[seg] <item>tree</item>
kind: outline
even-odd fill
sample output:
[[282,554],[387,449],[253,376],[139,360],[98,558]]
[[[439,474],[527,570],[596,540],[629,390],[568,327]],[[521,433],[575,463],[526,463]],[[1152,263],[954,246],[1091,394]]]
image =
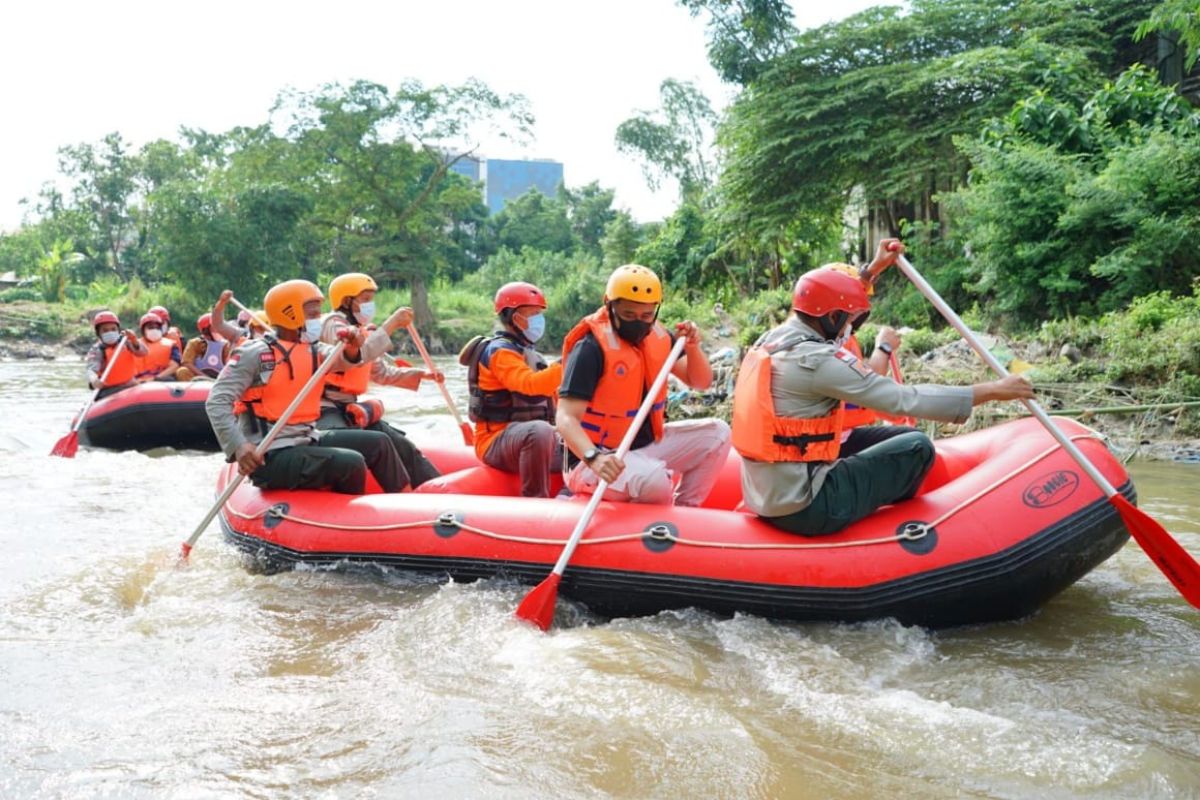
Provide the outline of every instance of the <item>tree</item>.
[[544,252],[570,253],[574,250],[576,242],[565,204],[554,198],[548,198],[535,188],[531,188],[521,196],[509,200],[501,210],[491,218],[491,224],[497,244],[501,247],[517,253],[527,248]]
[[793,13],[789,4],[780,0],[679,0],[679,4],[688,10],[692,17],[708,14],[708,54],[710,62],[723,80],[745,86],[750,84],[769,67],[772,60],[786,51],[795,32],[791,21]]
[[1200,4],[1195,0],[1165,0],[1156,6],[1148,19],[1144,20],[1137,28],[1135,38],[1139,40],[1152,33],[1174,34],[1185,49],[1184,69],[1189,72],[1200,57]]
[[635,253],[642,240],[641,230],[631,216],[625,210],[616,213],[613,219],[606,224],[600,244],[603,268],[610,271],[620,266],[633,262]]
[[716,171],[709,151],[717,117],[706,97],[693,83],[666,78],[660,86],[661,107],[655,112],[641,111],[618,126],[615,139],[619,152],[636,156],[641,161],[643,173],[650,188],[657,190],[665,177],[678,181],[681,198],[694,203],[711,185]]
[[615,194],[613,189],[603,189],[594,181],[577,189],[570,189],[564,186],[560,187],[557,199],[565,205],[572,232],[578,246],[595,255],[600,255],[602,238],[605,234],[606,226],[619,215],[612,207]]
[[334,83],[310,94],[282,94],[273,112],[289,116],[288,138],[297,145],[281,155],[288,174],[313,199],[313,212],[307,222],[322,235],[330,266],[339,271],[349,268],[370,272],[383,279],[408,283],[417,324],[428,325],[433,319],[427,300],[428,282],[452,267],[455,248],[447,222],[471,218],[480,203],[478,193],[457,175],[450,175],[450,167],[474,148],[459,143],[469,141],[479,126],[489,126],[504,136],[525,137],[533,121],[522,96],[500,96],[475,80],[458,87],[426,87],[410,80],[394,91],[375,83],[359,81],[345,87]]

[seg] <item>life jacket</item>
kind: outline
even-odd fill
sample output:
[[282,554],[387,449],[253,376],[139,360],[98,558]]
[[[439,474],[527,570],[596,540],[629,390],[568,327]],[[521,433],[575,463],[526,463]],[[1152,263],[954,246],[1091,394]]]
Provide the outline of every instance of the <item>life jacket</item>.
[[[872,424],[879,419],[878,413],[871,409],[848,402],[844,403],[845,411],[842,425],[847,429]],[[861,361],[864,360],[860,344],[855,336],[851,335],[848,340],[844,343],[843,347]]]
[[490,360],[500,350],[509,350],[520,354],[534,371],[543,371],[548,365],[544,358],[532,347],[524,347],[515,336],[506,332],[500,332],[488,337],[478,336],[471,340],[459,354],[459,362],[468,368],[468,382],[469,394],[468,413],[471,420],[501,423],[520,422],[540,420],[553,423],[555,416],[555,400],[552,396],[524,394],[504,388],[491,372]]
[[[603,353],[604,370],[597,384],[594,396],[588,403],[581,424],[591,441],[598,446],[616,448],[637,414],[649,388],[661,370],[671,350],[672,340],[666,329],[656,321],[647,336],[636,346],[618,336],[605,306],[583,318],[566,336],[563,347],[564,363],[576,343],[591,332]],[[667,391],[665,381],[651,408],[650,419],[655,442],[663,437]]]
[[745,458],[765,462],[793,462],[832,461],[838,459],[845,414],[844,403],[840,402],[826,416],[803,419],[776,415],[771,391],[772,353],[785,351],[805,340],[801,339],[771,346],[758,343],[749,350],[741,364],[735,386],[732,422],[732,446]]
[[175,346],[172,341],[165,338],[155,342],[142,339],[142,344],[147,350],[147,354],[137,357],[137,377],[160,374],[171,362],[171,357]]
[[[278,420],[303,386],[317,370],[320,360],[319,352],[315,343],[284,343],[269,338],[268,349],[261,352],[257,376],[252,386],[245,391],[234,407],[234,414],[241,414],[248,410],[260,419],[272,423]],[[311,390],[289,420],[289,424],[312,422],[320,417],[320,402],[323,386],[323,381]],[[303,358],[306,349],[311,358]]]
[[186,344],[183,340],[179,328],[171,326],[164,333],[164,340],[169,340],[179,347],[181,353],[183,352]]
[[[133,380],[137,374],[139,357],[131,352],[128,344],[122,350],[102,386],[106,387],[121,386]],[[102,351],[99,376],[103,376],[115,349],[119,346],[120,342],[114,345],[101,345]]]
[[[371,361],[366,361],[342,372],[332,372],[328,374],[326,380],[327,386],[343,393],[358,396],[364,394],[368,388],[372,366]],[[326,323],[335,315],[346,321],[345,316],[333,311],[326,319]],[[347,319],[347,324],[351,324]]]
[[196,368],[201,374],[214,378],[218,376],[224,365],[224,351],[227,343],[223,341],[212,340],[201,337],[206,347],[204,354],[194,360]]

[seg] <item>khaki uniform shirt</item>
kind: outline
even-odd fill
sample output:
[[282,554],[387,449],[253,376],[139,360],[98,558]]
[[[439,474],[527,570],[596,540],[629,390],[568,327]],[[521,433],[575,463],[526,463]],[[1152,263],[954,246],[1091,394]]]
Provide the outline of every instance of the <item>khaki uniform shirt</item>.
[[[961,423],[970,417],[974,390],[970,387],[899,384],[888,377],[879,375],[847,351],[828,341],[793,314],[786,321],[763,336],[758,342],[778,347],[771,355],[771,393],[776,415],[798,418],[816,418],[830,414],[838,402],[845,401],[893,415],[918,417],[947,422]],[[782,516],[799,511],[808,506],[819,491],[827,474],[836,462],[762,462],[744,459],[741,475],[745,507],[762,516]]]
[[[271,426],[248,411],[238,416],[233,413],[233,405],[250,388],[263,385],[265,376],[261,375],[259,367],[262,354],[270,347],[266,340],[258,339],[246,341],[234,351],[212,387],[206,405],[206,411],[217,439],[228,460],[232,461],[238,446],[247,442],[257,445],[265,436]],[[268,450],[316,442],[321,434],[311,421],[285,425]],[[382,354],[390,342],[386,332],[379,330],[369,335],[360,349],[360,358],[375,358]],[[321,362],[333,352],[335,346],[318,341],[317,346]],[[339,355],[339,364],[334,364],[333,371],[358,365]],[[297,356],[304,357],[306,348],[295,351]]]

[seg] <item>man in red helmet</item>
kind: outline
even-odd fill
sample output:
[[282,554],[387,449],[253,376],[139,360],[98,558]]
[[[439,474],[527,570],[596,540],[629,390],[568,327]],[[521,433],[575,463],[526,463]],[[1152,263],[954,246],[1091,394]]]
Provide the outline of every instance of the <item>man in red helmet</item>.
[[[135,385],[138,359],[146,354],[146,350],[133,332],[121,329],[118,317],[113,312],[105,310],[94,315],[92,322],[98,341],[92,345],[86,356],[87,377],[89,388],[98,389],[97,400]],[[115,356],[116,360],[102,385],[101,380],[109,363]],[[126,346],[118,353],[117,347],[122,337],[126,339]]]
[[199,336],[190,340],[183,352],[181,365],[176,373],[177,381],[189,381],[197,379],[215,379],[228,359],[231,351],[231,346],[229,342],[216,337],[213,330],[211,313],[205,313],[198,318],[197,325]]
[[[793,315],[760,338],[746,355],[738,375],[733,409],[733,445],[743,457],[742,484],[745,507],[785,531],[811,536],[832,534],[873,512],[877,507],[912,497],[934,463],[934,448],[927,435],[909,428],[857,428],[844,445],[841,441],[847,402],[889,414],[963,423],[982,402],[1033,398],[1033,390],[1027,379],[1016,375],[967,387],[899,384],[876,372],[840,345],[871,308],[862,280],[835,270],[816,269],[802,275],[793,290]],[[885,269],[903,250],[898,247],[879,253]],[[853,438],[860,435],[876,436],[873,444],[858,450]]]
[[161,381],[174,381],[179,365],[181,354],[178,347],[173,340],[165,338],[164,322],[155,312],[148,312],[140,319],[141,341],[147,352],[138,359],[138,371],[136,377],[138,382]]
[[494,297],[494,306],[501,328],[491,336],[472,339],[459,354],[460,363],[468,368],[469,414],[475,425],[475,449],[480,459],[494,468],[520,475],[522,496],[548,498],[557,440],[554,425],[556,403],[555,394],[561,381],[562,369],[560,362],[550,365],[534,346],[544,337],[546,300],[539,287],[526,282],[512,282],[501,287]]

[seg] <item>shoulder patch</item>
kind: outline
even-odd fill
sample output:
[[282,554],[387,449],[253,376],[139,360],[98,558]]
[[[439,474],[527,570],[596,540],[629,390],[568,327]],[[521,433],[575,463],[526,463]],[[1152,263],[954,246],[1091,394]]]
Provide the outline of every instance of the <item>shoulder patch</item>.
[[835,356],[838,360],[843,362],[857,374],[863,377],[867,377],[873,373],[873,370],[867,365],[855,354],[844,348],[841,348],[836,351]]

